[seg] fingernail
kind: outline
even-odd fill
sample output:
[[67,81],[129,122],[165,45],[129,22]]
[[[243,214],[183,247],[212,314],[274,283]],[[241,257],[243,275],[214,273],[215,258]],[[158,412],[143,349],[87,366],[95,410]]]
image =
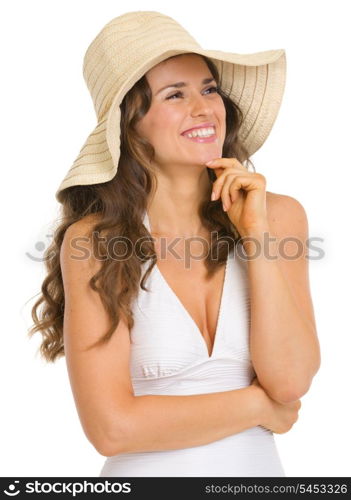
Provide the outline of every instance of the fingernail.
[[225,207],[224,203],[222,203],[223,209],[225,212],[226,210],[226,205]]
[[213,160],[209,161],[204,164],[208,165],[211,165],[213,162]]
[[216,195],[215,191],[212,191],[211,197],[211,201],[215,200],[216,196]]

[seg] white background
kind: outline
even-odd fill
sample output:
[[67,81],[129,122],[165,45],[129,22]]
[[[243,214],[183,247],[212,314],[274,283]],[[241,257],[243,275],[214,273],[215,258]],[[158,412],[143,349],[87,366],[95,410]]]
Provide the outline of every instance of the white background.
[[173,17],[187,29],[204,48],[244,53],[285,47],[287,58],[287,82],[283,102],[272,132],[264,145],[252,158],[257,172],[263,173],[267,180],[267,190],[292,196],[301,202],[308,215],[310,236],[323,238],[318,244],[325,253],[324,258],[310,261],[310,281],[322,354],[322,365],[309,391],[303,398],[298,421],[287,434],[274,435],[287,476],[350,476],[350,364],[351,342],[350,313],[350,154],[350,49],[348,1],[263,1],[259,0],[202,2],[128,1],[71,1],[49,2],[33,0],[1,3],[1,136],[2,268],[1,395],[1,476],[98,476],[105,458],[97,453],[83,433],[72,396],[64,358],[53,364],[46,364],[37,353],[41,338],[39,332],[30,340],[26,332],[32,324],[30,311],[45,275],[43,264],[27,257],[26,252],[39,258],[43,254],[34,247],[39,240],[48,245],[51,224],[55,221],[59,206],[53,195],[96,123],[92,101],[82,75],[84,51],[103,26],[113,18],[131,10],[156,10]]

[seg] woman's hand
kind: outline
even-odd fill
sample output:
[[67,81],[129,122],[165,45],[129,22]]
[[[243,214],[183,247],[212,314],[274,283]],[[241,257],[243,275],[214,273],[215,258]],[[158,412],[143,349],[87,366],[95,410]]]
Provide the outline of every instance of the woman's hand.
[[257,377],[255,377],[250,385],[257,387],[260,391],[261,403],[261,416],[259,425],[260,425],[278,434],[282,434],[287,432],[291,429],[293,425],[298,419],[298,412],[301,407],[301,401],[299,400],[289,403],[279,403],[270,398],[258,381]]
[[221,198],[228,215],[231,221],[237,229],[242,237],[249,235],[252,230],[267,229],[268,223],[266,208],[266,179],[262,174],[249,172],[236,158],[219,158],[205,164],[210,168],[213,168],[217,177],[216,181],[212,184],[215,195],[212,201]]

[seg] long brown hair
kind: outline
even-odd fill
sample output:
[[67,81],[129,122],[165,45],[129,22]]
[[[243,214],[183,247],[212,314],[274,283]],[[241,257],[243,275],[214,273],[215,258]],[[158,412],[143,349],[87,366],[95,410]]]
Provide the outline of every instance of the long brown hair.
[[[154,147],[135,132],[135,125],[149,110],[152,99],[152,93],[145,75],[126,94],[121,104],[121,153],[117,172],[114,178],[107,182],[98,184],[72,186],[61,192],[61,213],[60,222],[54,232],[52,242],[45,252],[44,259],[47,274],[41,286],[41,295],[32,308],[31,314],[34,324],[27,334],[31,336],[37,331],[43,336],[39,354],[48,362],[53,362],[64,355],[63,326],[65,299],[60,263],[60,250],[65,233],[69,226],[87,216],[96,216],[97,222],[91,226],[89,235],[92,239],[94,255],[104,255],[100,269],[89,281],[90,287],[98,293],[109,317],[110,327],[89,349],[108,341],[116,329],[122,314],[126,319],[129,329],[133,328],[134,322],[131,306],[132,301],[137,295],[140,287],[146,291],[145,282],[156,262],[156,255],[152,237],[142,223],[149,196],[157,184],[156,177],[148,166],[154,155]],[[211,277],[218,267],[224,265],[228,254],[240,239],[240,235],[223,210],[221,200],[210,201],[210,192],[207,200],[203,202],[199,210],[199,215],[205,228],[218,233],[218,238],[211,238],[210,250],[206,259],[207,278]],[[226,135],[223,147],[223,157],[235,157],[242,163],[249,163],[254,167],[246,150],[238,139],[238,134],[243,118],[240,108],[223,91],[219,85],[219,75],[216,67],[209,58],[203,57],[217,83],[218,91],[224,102],[226,113]],[[111,258],[108,251],[110,241],[121,238],[130,242],[134,249],[128,259]],[[141,281],[142,263],[148,260],[152,260]],[[216,179],[216,175],[212,169],[207,168],[211,186]],[[103,233],[105,240],[98,247],[98,236]],[[142,252],[136,242],[143,241]],[[211,258],[212,255],[218,255],[218,259]]]

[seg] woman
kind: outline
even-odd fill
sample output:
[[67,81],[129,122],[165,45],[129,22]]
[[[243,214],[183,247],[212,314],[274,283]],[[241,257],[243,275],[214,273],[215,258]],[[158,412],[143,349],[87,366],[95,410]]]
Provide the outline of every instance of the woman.
[[[33,308],[34,329],[43,333],[42,354],[50,362],[65,354],[78,414],[89,441],[107,458],[100,476],[285,476],[272,434],[287,432],[297,419],[300,402],[319,366],[319,351],[304,259],[270,261],[256,251],[265,234],[303,236],[306,230],[301,205],[292,198],[266,192],[265,176],[250,172],[243,164],[268,136],[278,110],[284,86],[284,51],[271,51],[246,56],[203,50],[175,20],[156,12],[131,12],[110,21],[88,47],[83,72],[94,100],[99,122],[55,195],[63,206],[63,221],[56,231],[53,245],[47,250],[49,274],[44,283],[42,297]],[[36,311],[43,301],[44,309],[40,320]],[[241,107],[234,99],[242,95]]]

